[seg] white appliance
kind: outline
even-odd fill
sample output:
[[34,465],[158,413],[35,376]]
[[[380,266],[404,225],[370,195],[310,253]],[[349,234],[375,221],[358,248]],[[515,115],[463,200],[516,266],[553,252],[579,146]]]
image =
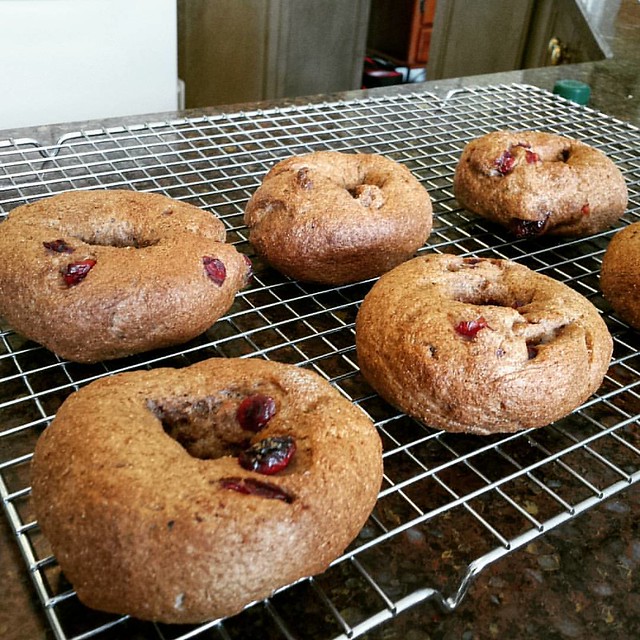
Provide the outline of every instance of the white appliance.
[[177,49],[177,21],[176,0],[0,0],[0,129],[11,128],[175,110],[178,106]]

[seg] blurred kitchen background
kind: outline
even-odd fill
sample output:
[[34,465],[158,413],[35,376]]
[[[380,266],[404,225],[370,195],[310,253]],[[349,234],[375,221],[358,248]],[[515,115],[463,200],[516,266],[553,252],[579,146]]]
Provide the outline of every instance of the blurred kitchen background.
[[119,0],[0,0],[0,85],[3,97],[0,103],[0,129],[170,111],[342,91],[400,83],[415,82],[602,59],[612,55],[607,42],[620,8],[621,0],[383,0]]

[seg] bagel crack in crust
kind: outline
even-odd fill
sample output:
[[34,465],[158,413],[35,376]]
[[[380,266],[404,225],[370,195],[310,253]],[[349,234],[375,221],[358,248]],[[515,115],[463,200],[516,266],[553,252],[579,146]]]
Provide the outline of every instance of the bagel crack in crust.
[[285,275],[299,280],[330,284],[343,284],[377,276],[410,258],[427,241],[432,225],[432,207],[428,192],[405,166],[379,155],[322,151],[300,156],[295,156],[279,162],[268,173],[249,201],[245,211],[245,222],[250,230],[250,241],[259,255]]
[[230,307],[238,290],[245,285],[250,274],[250,261],[225,242],[225,230],[221,221],[199,208],[160,195],[121,190],[70,191],[16,208],[0,226],[0,312],[15,330],[63,357],[80,362],[92,362],[121,357],[148,350],[183,343],[205,331]]
[[612,352],[612,340],[597,310],[588,300],[564,284],[510,261],[431,255],[413,259],[381,277],[364,299],[356,319],[356,342],[358,362],[363,375],[376,391],[391,404],[431,426],[445,430],[485,434],[540,427],[567,415],[598,389],[607,370]]
[[194,623],[234,614],[253,601],[263,599],[282,586],[325,570],[358,534],[375,504],[382,480],[381,441],[370,419],[316,373],[296,367],[262,360],[214,358],[183,369],[159,369],[118,374],[94,382],[68,397],[38,441],[32,464],[32,492],[38,521],[65,575],[87,607],[170,623]]
[[577,140],[543,132],[521,131],[496,131],[471,141],[464,147],[454,177],[454,194],[459,204],[469,210],[506,227],[517,237],[532,237],[542,235],[586,236],[607,229],[624,214],[628,199],[627,187],[623,175],[613,162],[600,151]]

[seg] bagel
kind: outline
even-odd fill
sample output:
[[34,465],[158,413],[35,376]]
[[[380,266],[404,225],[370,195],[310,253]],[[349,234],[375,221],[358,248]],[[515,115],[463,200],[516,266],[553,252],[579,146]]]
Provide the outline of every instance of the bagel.
[[79,362],[93,362],[121,357],[148,350],[185,342],[206,330],[229,308],[238,289],[245,285],[250,271],[250,262],[226,243],[223,223],[202,209],[160,195],[122,190],[97,190],[68,192],[15,208],[0,226],[0,313],[17,332],[43,345],[63,358]]
[[163,369],[122,373],[93,382],[67,398],[52,423],[38,439],[32,464],[32,492],[38,522],[68,580],[87,607],[169,623],[193,623],[234,614],[252,601],[267,597],[277,588],[326,569],[360,531],[374,506],[382,479],[381,441],[370,419],[317,374],[296,367],[262,360],[214,358],[183,369]]
[[405,166],[379,155],[321,151],[283,160],[271,168],[247,204],[244,219],[250,230],[249,240],[258,254],[277,270],[293,279],[328,284],[343,284],[378,276],[411,257],[427,241],[432,225],[432,207],[428,193]]
[[639,296],[640,288],[640,222],[636,222],[624,228],[616,233],[611,240],[604,255],[601,268],[600,285],[604,296],[617,314],[634,328],[640,329],[640,300]]
[[596,308],[583,296],[561,283],[511,261],[432,254],[416,258],[383,275],[366,296],[356,318],[356,344],[358,363],[364,377],[381,396],[391,404],[428,425],[448,431],[481,434],[508,432],[544,426],[570,413],[598,389],[607,370],[612,352],[612,339]]
[[608,228],[624,214],[628,199],[627,187],[622,173],[610,159],[597,149],[577,140],[543,132],[523,131],[496,131],[473,140],[466,145],[457,165],[454,177],[454,194],[459,204],[468,210],[506,227],[517,237],[533,237],[543,235],[584,236],[593,234]]

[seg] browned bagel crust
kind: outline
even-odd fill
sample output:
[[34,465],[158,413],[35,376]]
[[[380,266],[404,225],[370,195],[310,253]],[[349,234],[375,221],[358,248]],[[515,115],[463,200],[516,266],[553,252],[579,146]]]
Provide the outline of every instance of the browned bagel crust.
[[322,151],[289,158],[276,164],[268,173],[247,204],[244,220],[250,230],[250,241],[258,254],[279,271],[294,279],[329,284],[343,284],[377,276],[409,258],[424,244],[430,233],[432,224],[432,207],[428,192],[405,166],[380,155]]
[[391,404],[431,426],[449,431],[488,434],[543,426],[571,412],[597,390],[607,370],[612,352],[612,339],[596,308],[585,298],[562,283],[510,261],[429,254],[413,259],[381,277],[364,299],[356,319],[356,341],[358,362],[363,375],[377,392]]
[[610,159],[598,150],[577,140],[543,132],[521,131],[496,131],[473,140],[465,146],[456,169],[454,179],[454,193],[459,205],[507,228],[518,237],[543,235],[584,236],[593,234],[608,228],[624,214],[628,199],[627,187],[622,173]]
[[[381,441],[370,419],[317,374],[294,366],[260,360],[212,359],[181,370],[161,369],[121,374],[99,380],[69,396],[38,441],[32,464],[33,498],[39,523],[64,573],[83,602],[93,608],[171,623],[198,622],[236,613],[244,606],[302,577],[322,572],[359,533],[375,503],[382,479]],[[298,447],[289,465],[272,476],[243,468],[236,457],[238,448],[271,436],[292,436]],[[276,413],[260,432],[244,431],[235,416],[241,401],[254,394],[265,394],[276,401]],[[229,481],[266,483],[267,489],[286,496],[287,500],[242,493],[229,487]],[[201,448],[196,458],[168,434],[172,427],[182,431],[185,443]]]
[[[19,333],[42,344],[62,357],[79,362],[95,362],[185,342],[206,330],[230,307],[237,292],[245,283],[249,268],[248,260],[224,242],[225,234],[223,223],[202,209],[160,195],[122,190],[97,190],[68,192],[15,208],[0,227],[0,313]],[[226,274],[223,282],[213,282],[203,262],[206,257],[222,261]],[[86,275],[75,283],[66,281],[64,275],[71,265],[95,260]]]
[[636,222],[622,229],[614,235],[609,244],[603,258],[600,277],[600,285],[604,296],[618,315],[636,329],[640,329],[640,222]]

